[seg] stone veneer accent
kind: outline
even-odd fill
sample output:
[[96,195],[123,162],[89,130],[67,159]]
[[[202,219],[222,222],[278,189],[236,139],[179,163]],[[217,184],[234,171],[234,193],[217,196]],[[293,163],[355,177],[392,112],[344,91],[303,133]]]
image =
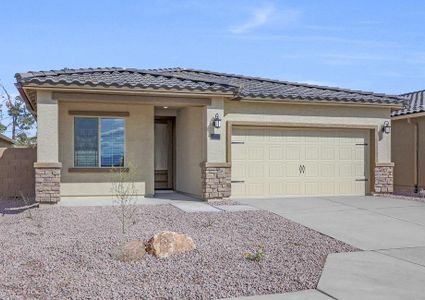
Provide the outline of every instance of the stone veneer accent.
[[374,189],[375,193],[393,193],[393,174],[394,164],[392,163],[388,163],[384,164],[378,164],[375,168],[375,180]]
[[34,163],[35,173],[35,196],[36,202],[43,203],[56,203],[60,201],[60,190],[61,168],[62,167],[61,163]]
[[231,163],[210,163],[202,163],[201,168],[202,172],[201,176],[202,184],[202,195],[203,199],[208,201],[221,200],[225,199],[230,197],[231,193]]

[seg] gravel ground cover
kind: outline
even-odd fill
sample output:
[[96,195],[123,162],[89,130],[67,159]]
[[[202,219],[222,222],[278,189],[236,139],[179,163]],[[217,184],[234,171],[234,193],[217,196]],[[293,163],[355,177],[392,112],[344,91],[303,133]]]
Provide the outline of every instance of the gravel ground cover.
[[[186,213],[170,205],[137,206],[137,222],[123,235],[113,207],[45,207],[31,210],[32,218],[26,213],[0,216],[0,299],[153,299],[215,299],[235,296],[289,292],[316,287],[326,257],[329,253],[355,251],[355,248],[266,211],[223,212],[211,213]],[[120,262],[110,254],[123,242],[138,239],[147,240],[160,230],[169,230],[187,234],[196,242],[197,250],[162,260],[146,254],[142,260],[134,262]],[[264,246],[265,256],[261,262],[250,261],[243,257],[244,250],[255,251],[259,244]]]

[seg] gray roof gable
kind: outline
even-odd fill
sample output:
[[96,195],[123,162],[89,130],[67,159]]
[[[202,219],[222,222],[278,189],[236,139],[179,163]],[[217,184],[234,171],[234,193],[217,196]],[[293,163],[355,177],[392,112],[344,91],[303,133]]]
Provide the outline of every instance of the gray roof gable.
[[402,97],[406,99],[406,104],[404,108],[393,112],[392,115],[394,117],[412,114],[423,112],[425,112],[425,90],[420,90],[422,91],[419,91],[407,93],[400,95]]
[[232,94],[235,99],[252,98],[258,101],[271,99],[280,100],[302,100],[352,102],[386,104],[401,104],[405,99],[399,96],[393,96],[384,94],[322,86],[255,77],[193,69],[183,68],[145,69],[123,68],[88,68],[84,69],[68,69],[20,73],[15,75],[18,84],[23,86],[30,85],[69,85],[114,87],[123,88],[144,88],[195,91]]

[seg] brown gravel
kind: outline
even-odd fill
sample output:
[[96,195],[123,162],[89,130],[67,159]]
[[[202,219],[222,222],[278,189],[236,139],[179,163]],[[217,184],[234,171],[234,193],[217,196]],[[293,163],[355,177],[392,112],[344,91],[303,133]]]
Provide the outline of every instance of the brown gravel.
[[[287,292],[315,288],[327,255],[336,252],[356,251],[355,248],[266,211],[225,212],[209,213],[186,213],[170,205],[138,206],[137,211],[138,221],[124,237],[120,231],[120,226],[112,207],[53,207],[34,209],[32,219],[25,213],[0,217],[0,299],[62,299],[66,298],[79,299],[135,299],[214,299],[236,296]],[[120,243],[135,239],[147,240],[160,230],[170,230],[187,234],[194,239],[198,249],[191,252],[160,261],[149,254],[137,262],[123,262],[115,260],[110,254]],[[242,255],[245,250],[254,251],[259,244],[264,245],[266,256],[262,262],[247,261]]]

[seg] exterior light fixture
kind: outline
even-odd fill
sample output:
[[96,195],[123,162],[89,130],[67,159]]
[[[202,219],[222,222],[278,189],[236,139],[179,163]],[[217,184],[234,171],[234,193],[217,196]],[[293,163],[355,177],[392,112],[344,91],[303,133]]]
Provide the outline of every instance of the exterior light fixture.
[[391,131],[391,127],[388,121],[385,121],[383,126],[382,130],[385,134],[389,134]]
[[168,106],[163,106],[164,109],[168,109]]
[[213,126],[218,129],[221,128],[221,121],[222,121],[219,116],[218,113],[217,113],[214,118],[213,121]]

